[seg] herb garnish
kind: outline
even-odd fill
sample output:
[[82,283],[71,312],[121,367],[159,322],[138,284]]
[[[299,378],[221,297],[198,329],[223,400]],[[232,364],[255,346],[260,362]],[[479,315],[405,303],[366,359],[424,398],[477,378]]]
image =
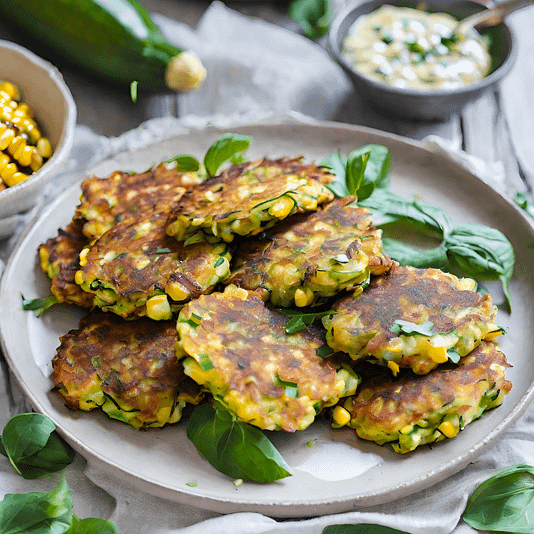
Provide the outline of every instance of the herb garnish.
[[164,161],[161,163],[167,163],[176,162],[176,169],[180,172],[197,172],[200,168],[200,163],[194,156],[188,155],[179,155]]
[[413,335],[421,335],[429,337],[435,335],[432,331],[434,324],[430,321],[425,321],[421,324],[417,324],[412,322],[401,320],[395,320],[391,328],[390,327],[391,332],[398,334],[402,334],[410,336]]
[[306,36],[312,40],[316,40],[326,34],[330,25],[334,11],[334,4],[333,0],[293,0],[289,5],[289,14],[302,28]]
[[326,315],[330,315],[336,312],[334,310],[330,310],[315,312],[308,312],[304,313],[299,310],[295,310],[278,308],[277,311],[291,318],[285,326],[285,333],[292,334],[304,330],[318,319]]
[[248,149],[252,138],[251,136],[229,133],[227,133],[222,136],[213,144],[209,148],[204,158],[204,166],[209,177],[215,176],[218,170],[223,163],[227,161]]
[[534,467],[524,463],[520,463],[501,470],[477,487],[469,498],[463,516],[463,520],[474,529],[485,531],[511,532],[515,534],[530,533],[534,532],[531,517],[534,511]]
[[21,297],[23,302],[23,310],[30,310],[34,312],[35,317],[39,317],[49,308],[54,305],[58,303],[57,299],[53,294],[43,299],[38,298],[29,300],[27,299],[21,293]]
[[5,426],[0,441],[0,453],[8,458],[18,473],[26,479],[34,479],[62,470],[73,461],[74,453],[70,447],[55,433],[56,426],[50,418],[38,413],[24,413],[12,417]]
[[252,480],[261,483],[269,483],[290,476],[289,468],[279,453],[260,429],[246,423],[239,421],[226,410],[220,406],[214,407],[207,403],[196,407],[190,416],[187,426],[187,435],[200,453],[219,471],[234,479]]

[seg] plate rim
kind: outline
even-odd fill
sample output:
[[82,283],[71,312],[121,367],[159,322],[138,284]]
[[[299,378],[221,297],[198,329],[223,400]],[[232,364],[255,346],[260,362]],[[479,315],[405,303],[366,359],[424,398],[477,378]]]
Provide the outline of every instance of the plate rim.
[[[2,328],[0,330],[0,343],[9,368],[13,373],[34,409],[51,417],[58,427],[58,431],[82,456],[89,455],[88,461],[112,467],[116,476],[120,479],[123,475],[134,478],[144,486],[147,493],[200,508],[227,513],[239,511],[256,511],[279,517],[310,517],[318,515],[317,507],[329,506],[328,513],[336,513],[370,505],[368,501],[373,500],[372,504],[383,504],[393,499],[385,498],[385,491],[370,492],[358,497],[348,497],[330,498],[326,501],[319,501],[300,503],[270,503],[241,500],[235,494],[232,499],[215,498],[198,492],[193,487],[179,492],[179,498],[175,496],[175,491],[148,477],[141,476],[99,457],[97,452],[83,443],[79,438],[63,428],[47,411],[25,382],[8,352]],[[464,468],[471,461],[488,449],[498,437],[524,413],[534,398],[534,382],[527,390],[505,418],[487,434],[485,438],[471,447],[461,456],[442,464],[417,482],[412,479],[389,489],[396,491],[395,498],[403,497],[432,486]],[[332,128],[376,136],[417,147],[433,157],[441,157],[416,141],[370,128],[324,121],[322,122],[279,124],[259,123],[241,124],[237,126],[211,127],[195,131],[196,133],[208,130],[215,132],[262,127],[288,127]],[[0,281],[0,306],[3,299],[7,277],[26,240],[34,230],[37,224],[50,214],[65,195],[79,188],[80,183],[78,179],[67,187],[37,215],[29,222],[13,248]],[[504,195],[481,180],[455,161],[450,159],[449,163],[470,176],[496,195],[505,200],[509,207],[514,209],[534,230],[534,226],[527,216]],[[189,132],[161,139],[147,145],[139,150],[148,151],[164,142],[172,143],[176,139],[181,139],[193,132]],[[83,176],[90,176],[93,170],[131,152],[127,150],[103,160],[84,172]],[[273,504],[282,509],[274,512]],[[173,490],[172,497],[165,493]],[[0,316],[0,325],[5,321]],[[440,474],[446,475],[436,480]],[[231,510],[223,508],[230,505]]]

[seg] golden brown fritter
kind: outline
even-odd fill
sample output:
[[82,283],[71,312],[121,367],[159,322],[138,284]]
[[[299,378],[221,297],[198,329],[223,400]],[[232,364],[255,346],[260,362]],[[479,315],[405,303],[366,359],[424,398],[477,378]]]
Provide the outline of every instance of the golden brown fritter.
[[63,396],[67,407],[89,411],[99,407],[110,417],[127,423],[135,427],[157,427],[176,422],[181,418],[182,410],[186,402],[196,404],[201,400],[200,387],[183,374],[183,366],[175,357],[174,345],[177,339],[175,321],[155,322],[145,318],[134,321],[125,321],[112,314],[95,312],[81,319],[78,328],[62,336],[53,363],[55,389]]
[[308,427],[323,407],[333,404],[341,397],[355,392],[359,379],[348,365],[339,365],[331,359],[318,356],[317,351],[324,343],[323,331],[310,328],[294,334],[287,334],[284,329],[289,319],[278,312],[269,310],[256,294],[228,285],[224,292],[203,296],[192,301],[181,310],[177,324],[179,339],[177,354],[183,361],[185,373],[211,393],[215,399],[242,420],[263,429],[293,432]]
[[186,241],[201,230],[206,233],[228,242],[233,241],[235,233],[242,236],[256,234],[293,214],[317,209],[318,205],[333,199],[335,195],[325,186],[333,181],[333,176],[327,173],[325,169],[314,164],[303,164],[300,158],[283,158],[274,160],[264,159],[232,166],[217,176],[209,179],[197,187],[186,192],[177,204],[170,221],[167,231],[179,241]]
[[240,247],[233,253],[232,273],[225,283],[231,283],[249,290],[263,288],[268,291],[270,301],[277,306],[289,307],[293,304],[299,307],[321,304],[323,300],[345,290],[351,290],[368,281],[370,274],[377,275],[386,272],[393,262],[382,252],[381,231],[373,227],[366,208],[360,208],[352,204],[356,197],[347,197],[332,201],[314,212],[291,216],[257,238],[244,240]]
[[484,341],[469,355],[461,359],[458,365],[446,364],[424,376],[408,373],[396,380],[384,373],[380,377],[361,385],[357,395],[345,400],[342,407],[350,413],[349,426],[356,429],[357,436],[382,444],[390,442],[395,451],[402,453],[411,451],[420,445],[454,437],[469,423],[479,418],[483,412],[502,404],[505,395],[511,390],[512,385],[505,377],[505,369],[510,367],[504,355],[493,342]]
[[80,203],[76,209],[75,217],[84,219],[83,232],[89,239],[95,239],[101,236],[117,222],[140,210],[144,210],[148,208],[169,209],[178,201],[187,189],[202,181],[203,177],[199,174],[194,172],[181,173],[164,162],[154,168],[142,173],[134,174],[117,171],[112,173],[104,179],[93,176],[86,179],[81,183],[82,193]]
[[130,217],[117,223],[101,237],[93,243],[84,248],[80,255],[80,268],[76,275],[76,282],[86,291],[94,295],[96,305],[106,311],[111,311],[126,319],[145,315],[156,320],[167,320],[189,299],[211,291],[218,282],[229,274],[229,254],[225,243],[210,243],[205,241],[185,246],[166,234],[167,211],[149,211],[137,212],[137,218]]
[[88,241],[82,232],[83,221],[75,219],[64,230],[60,229],[57,236],[49,239],[39,246],[40,266],[51,280],[51,292],[56,298],[59,303],[71,303],[86,308],[93,307],[94,296],[82,290],[75,282],[75,275],[79,267],[79,254]]
[[373,279],[368,287],[360,295],[341,298],[333,307],[336,313],[322,319],[327,331],[327,341],[332,350],[348,352],[353,359],[369,358],[377,363],[387,366],[396,374],[401,367],[408,367],[418,374],[425,374],[450,358],[455,361],[469,353],[484,339],[492,339],[503,332],[495,323],[496,309],[489,294],[482,295],[474,291],[475,283],[471,278],[459,279],[454,275],[435,269],[419,269],[395,265],[387,274]]

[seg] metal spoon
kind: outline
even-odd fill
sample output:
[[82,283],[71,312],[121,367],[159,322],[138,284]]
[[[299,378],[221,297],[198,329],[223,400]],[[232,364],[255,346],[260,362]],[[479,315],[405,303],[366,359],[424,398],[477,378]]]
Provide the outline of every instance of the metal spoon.
[[489,9],[485,9],[470,16],[460,21],[453,32],[456,34],[465,34],[472,26],[478,30],[487,27],[496,25],[500,23],[511,13],[517,10],[528,6],[534,3],[534,0],[506,0]]

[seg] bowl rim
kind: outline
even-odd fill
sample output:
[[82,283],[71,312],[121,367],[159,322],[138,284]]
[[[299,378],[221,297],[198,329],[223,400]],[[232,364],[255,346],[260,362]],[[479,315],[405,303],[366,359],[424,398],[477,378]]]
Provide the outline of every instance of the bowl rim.
[[[341,26],[346,19],[350,17],[353,12],[369,6],[376,6],[374,9],[389,4],[388,0],[365,0],[356,4],[351,3],[337,13],[332,20],[327,37],[327,46],[337,62],[347,71],[359,80],[375,89],[393,94],[416,98],[435,97],[452,97],[482,91],[501,80],[511,69],[515,63],[518,52],[516,31],[504,22],[500,23],[509,35],[509,51],[502,64],[496,69],[480,80],[465,86],[453,89],[421,89],[396,87],[391,85],[361,74],[344,58],[338,45],[338,38]],[[483,10],[489,8],[476,0],[461,0],[456,4],[463,3],[479,7]]]
[[[11,198],[26,190],[31,190],[51,174],[64,164],[70,153],[74,142],[74,132],[77,121],[77,107],[71,92],[59,70],[51,63],[33,52],[18,44],[7,40],[0,40],[0,49],[7,48],[23,56],[43,71],[58,89],[65,101],[65,118],[61,134],[52,155],[41,168],[24,181],[0,192],[0,204],[5,203]],[[4,217],[0,213],[0,218]]]

